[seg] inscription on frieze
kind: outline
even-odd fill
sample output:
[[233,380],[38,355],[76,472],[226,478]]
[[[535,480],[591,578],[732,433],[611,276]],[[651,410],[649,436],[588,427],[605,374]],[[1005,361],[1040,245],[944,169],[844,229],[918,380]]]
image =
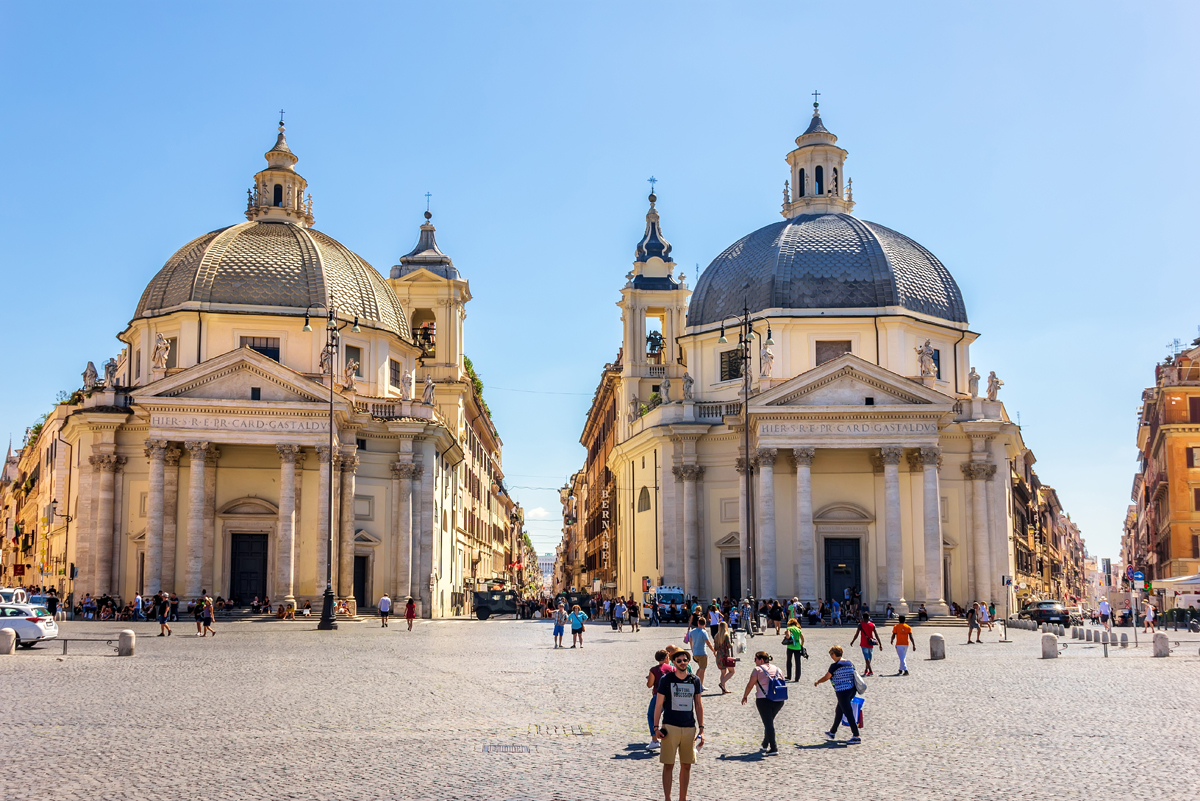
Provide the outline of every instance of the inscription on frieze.
[[328,420],[196,414],[176,414],[162,413],[151,415],[151,426],[155,428],[164,428],[198,430],[297,433],[328,432]]
[[904,421],[879,421],[877,422],[836,422],[784,423],[764,422],[759,424],[759,436],[852,436],[875,437],[885,435],[936,435],[938,431],[938,422]]

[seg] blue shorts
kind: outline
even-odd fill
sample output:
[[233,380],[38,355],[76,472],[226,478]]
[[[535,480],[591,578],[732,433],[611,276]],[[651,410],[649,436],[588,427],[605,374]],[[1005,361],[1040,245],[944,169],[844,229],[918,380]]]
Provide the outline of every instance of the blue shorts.
[[861,649],[864,659],[868,661],[871,661],[873,657],[873,648],[863,647]]
[[564,634],[564,625],[560,624],[555,624],[553,628],[553,637],[562,637]]

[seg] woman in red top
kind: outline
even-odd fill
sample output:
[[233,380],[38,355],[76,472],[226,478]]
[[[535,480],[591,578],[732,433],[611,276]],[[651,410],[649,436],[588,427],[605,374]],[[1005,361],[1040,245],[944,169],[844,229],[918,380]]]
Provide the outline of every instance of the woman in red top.
[[410,596],[407,600],[405,611],[405,616],[409,631],[412,630],[414,621],[416,616],[415,605],[414,599]]
[[869,613],[864,613],[860,622],[852,639],[851,646],[858,640],[865,660],[865,669],[862,675],[866,676],[873,675],[872,661],[873,653],[873,647],[878,643],[875,624],[871,622]]

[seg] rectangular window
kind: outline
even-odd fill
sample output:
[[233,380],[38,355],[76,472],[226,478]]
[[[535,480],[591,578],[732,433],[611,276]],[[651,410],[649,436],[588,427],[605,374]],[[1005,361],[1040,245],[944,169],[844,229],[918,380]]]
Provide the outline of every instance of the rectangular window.
[[141,375],[141,361],[140,359],[141,353],[140,349],[135,351],[134,364],[134,379],[140,379]]
[[1192,540],[1192,554],[1191,558],[1196,559],[1200,559],[1200,535],[1193,535]]
[[933,356],[933,360],[935,368],[935,377],[940,380],[942,376],[940,361],[940,349],[934,349]]
[[816,364],[820,365],[832,360],[846,353],[852,352],[851,341],[847,340],[840,340],[836,341],[820,341],[816,342]]
[[1191,396],[1188,398],[1189,410],[1189,421],[1193,423],[1200,423],[1200,396]]
[[246,347],[276,361],[280,361],[280,339],[278,338],[241,336],[240,341],[240,347]]
[[1198,449],[1192,448],[1186,448],[1186,468],[1192,468],[1196,467],[1195,452]]
[[168,338],[169,349],[167,357],[166,366],[167,369],[173,369],[178,366],[177,362],[178,340],[177,338]]
[[257,401],[261,400],[261,387],[250,387],[250,399],[253,401]]
[[741,353],[739,349],[731,349],[720,353],[720,380],[724,381],[742,378],[741,361]]
[[345,360],[344,365],[348,366],[352,361],[358,365],[354,373],[356,377],[363,377],[362,354],[361,347],[347,345],[345,348]]
[[401,364],[394,359],[389,359],[389,370],[390,384],[392,387],[401,388],[402,372]]

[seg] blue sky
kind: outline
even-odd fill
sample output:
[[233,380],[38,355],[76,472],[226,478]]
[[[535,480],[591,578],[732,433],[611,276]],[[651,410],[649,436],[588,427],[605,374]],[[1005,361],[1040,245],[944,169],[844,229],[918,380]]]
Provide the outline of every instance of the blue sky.
[[314,198],[316,224],[384,272],[414,245],[428,190],[441,245],[471,282],[467,342],[504,441],[504,464],[517,499],[550,517],[529,522],[538,550],[550,550],[560,537],[554,490],[582,460],[579,431],[602,367],[619,348],[618,292],[644,224],[646,177],[656,175],[664,229],[690,278],[733,240],[777,218],[787,151],[808,122],[813,90],[820,89],[824,121],[848,150],[858,215],[907,233],[942,258],[963,289],[972,328],[982,334],[971,355],[981,373],[996,369],[1011,416],[1019,413],[1042,480],[1056,487],[1094,553],[1115,555],[1134,468],[1135,408],[1167,341],[1197,337],[1193,227],[1197,208],[1198,6],[1181,3],[354,3],[6,3],[0,5],[0,255],[9,342],[0,352],[0,424],[17,439],[63,389],[76,388],[86,361],[110,357],[146,283],[176,249],[200,233],[239,221],[247,187],[273,140],[278,108],[287,109],[288,137]]

